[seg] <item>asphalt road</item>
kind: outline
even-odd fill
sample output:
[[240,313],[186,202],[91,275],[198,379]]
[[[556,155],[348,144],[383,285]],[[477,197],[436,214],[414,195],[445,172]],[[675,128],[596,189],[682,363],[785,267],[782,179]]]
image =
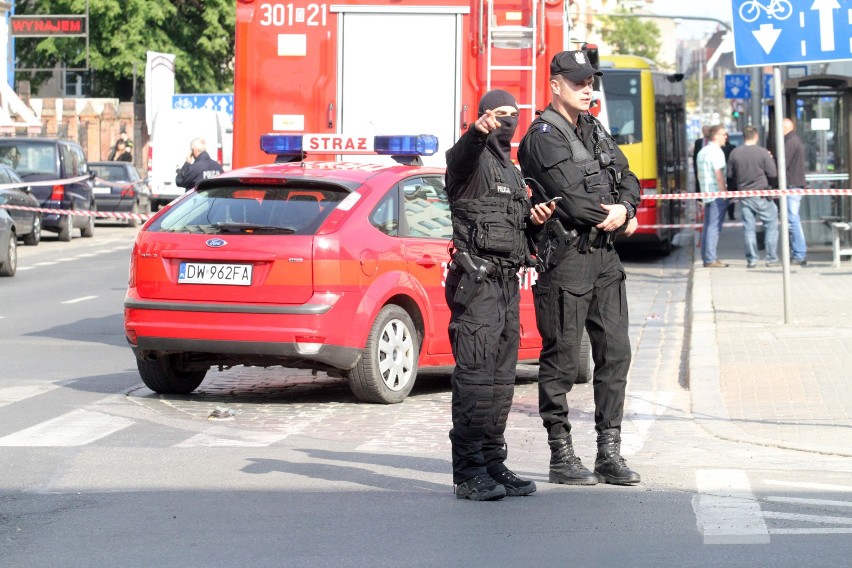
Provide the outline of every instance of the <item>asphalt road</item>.
[[[61,243],[48,233],[39,247],[19,247],[19,273],[0,280],[0,565],[4,567],[297,566],[778,566],[845,566],[850,554],[852,467],[850,460],[720,441],[695,424],[691,414],[684,361],[690,255],[679,249],[665,259],[632,255],[626,260],[634,358],[625,413],[623,454],[644,479],[638,487],[567,487],[547,484],[548,448],[538,414],[534,366],[522,366],[507,435],[510,467],[539,484],[535,495],[489,503],[458,501],[452,495],[448,440],[450,395],[447,370],[423,372],[412,395],[401,405],[385,406],[357,404],[342,380],[295,370],[242,368],[210,373],[198,391],[188,396],[160,397],[143,387],[123,335],[121,312],[134,229],[99,224],[94,238]],[[578,385],[570,394],[575,443],[587,466],[595,460],[591,385]],[[231,420],[208,419],[217,407],[235,413]]]

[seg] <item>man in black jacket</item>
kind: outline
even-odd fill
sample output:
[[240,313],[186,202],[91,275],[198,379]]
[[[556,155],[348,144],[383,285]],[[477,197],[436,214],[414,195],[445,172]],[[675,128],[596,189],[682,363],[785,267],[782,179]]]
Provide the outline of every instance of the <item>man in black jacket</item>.
[[190,144],[191,152],[187,157],[184,165],[177,171],[176,180],[176,185],[189,190],[197,186],[199,182],[205,179],[211,178],[223,172],[221,165],[210,157],[206,150],[206,144],[204,140],[200,138],[196,138]]
[[[520,144],[518,155],[523,174],[535,181],[534,203],[557,197],[561,198],[539,246],[539,257],[544,269],[534,287],[536,319],[542,342],[538,380],[540,414],[547,432],[551,453],[549,482],[554,483],[591,485],[599,482],[629,485],[639,483],[640,475],[629,468],[620,454],[621,428],[627,378],[631,358],[625,272],[613,244],[615,234],[623,227],[629,236],[636,228],[635,216],[640,197],[638,178],[630,171],[626,157],[606,130],[588,111],[591,102],[593,77],[602,73],[592,67],[583,51],[567,51],[556,54],[550,64],[552,103],[534,120]],[[580,348],[584,328],[588,330],[595,366],[593,386],[598,450],[594,472],[589,471],[574,453],[566,396],[578,376]]]
[[449,434],[452,446],[453,481],[457,498],[484,501],[531,494],[536,490],[535,482],[519,478],[503,464],[508,456],[504,435],[513,396],[520,336],[518,270],[532,264],[527,235],[534,235],[553,212],[553,204],[531,206],[523,179],[511,159],[511,141],[517,126],[518,105],[511,94],[502,90],[491,90],[483,96],[478,109],[479,117],[446,154],[446,188],[450,203],[453,231],[453,259],[446,278],[445,295],[451,312],[449,335],[456,364],[452,377],[452,428]]
[[[795,123],[789,118],[783,118],[783,125],[787,189],[804,189],[806,184],[805,169],[805,146],[796,131]],[[791,263],[802,266],[806,265],[807,246],[800,218],[800,210],[802,195],[788,195],[787,199],[788,225],[790,243]]]

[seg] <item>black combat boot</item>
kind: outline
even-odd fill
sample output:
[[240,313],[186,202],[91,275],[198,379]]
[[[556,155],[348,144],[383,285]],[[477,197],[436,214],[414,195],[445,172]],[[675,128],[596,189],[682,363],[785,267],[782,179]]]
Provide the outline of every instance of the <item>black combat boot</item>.
[[595,474],[602,483],[625,485],[631,485],[638,484],[641,480],[640,475],[627,467],[625,459],[620,454],[620,433],[618,429],[607,429],[597,436],[598,451],[595,464]]
[[507,496],[523,496],[528,495],[536,491],[536,486],[533,481],[520,478],[513,472],[508,469],[502,472],[494,474],[490,474],[493,480],[497,483],[504,486],[505,490]]
[[551,449],[551,457],[549,475],[549,483],[580,485],[593,485],[598,483],[598,477],[584,466],[574,452],[570,434],[567,438],[561,438],[548,441]]
[[506,490],[504,486],[495,482],[488,474],[480,474],[457,485],[455,489],[455,494],[458,499],[468,499],[476,501],[487,501],[500,500],[506,496]]

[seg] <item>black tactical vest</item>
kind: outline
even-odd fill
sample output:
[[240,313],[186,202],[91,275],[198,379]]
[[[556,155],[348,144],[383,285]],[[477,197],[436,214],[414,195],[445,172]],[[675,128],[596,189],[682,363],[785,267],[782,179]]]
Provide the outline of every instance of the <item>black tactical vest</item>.
[[614,204],[618,194],[616,188],[620,176],[612,167],[608,167],[613,159],[614,143],[597,120],[592,117],[580,116],[580,120],[590,120],[594,126],[595,157],[591,154],[568,122],[552,108],[548,108],[530,125],[530,130],[536,129],[541,122],[545,122],[559,132],[569,143],[572,154],[572,162],[580,171],[584,179],[585,190],[590,193],[597,192],[601,197],[601,204]]
[[451,208],[453,231],[453,242],[456,249],[494,260],[499,259],[501,265],[522,266],[528,258],[525,230],[525,216],[531,207],[521,174],[516,168],[512,167],[514,179],[506,181],[503,169],[495,157],[486,150],[483,154],[485,158],[485,176],[489,192],[475,199],[464,199],[454,202]]

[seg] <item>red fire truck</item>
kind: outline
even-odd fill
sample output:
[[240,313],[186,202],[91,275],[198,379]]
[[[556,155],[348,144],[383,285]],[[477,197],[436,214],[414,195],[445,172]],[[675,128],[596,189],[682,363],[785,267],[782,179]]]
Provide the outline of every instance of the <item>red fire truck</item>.
[[[519,125],[530,124],[535,109],[543,109],[550,100],[548,84],[550,58],[566,47],[562,29],[566,18],[563,0],[344,0],[332,4],[294,0],[237,0],[233,167],[265,163],[270,160],[259,148],[260,136],[267,133],[363,133],[382,135],[417,132],[437,135],[440,149],[434,156],[424,158],[425,165],[444,166],[444,153],[476,117],[478,101],[485,92],[498,87],[514,93],[520,106]],[[526,129],[518,128],[516,144]]]

